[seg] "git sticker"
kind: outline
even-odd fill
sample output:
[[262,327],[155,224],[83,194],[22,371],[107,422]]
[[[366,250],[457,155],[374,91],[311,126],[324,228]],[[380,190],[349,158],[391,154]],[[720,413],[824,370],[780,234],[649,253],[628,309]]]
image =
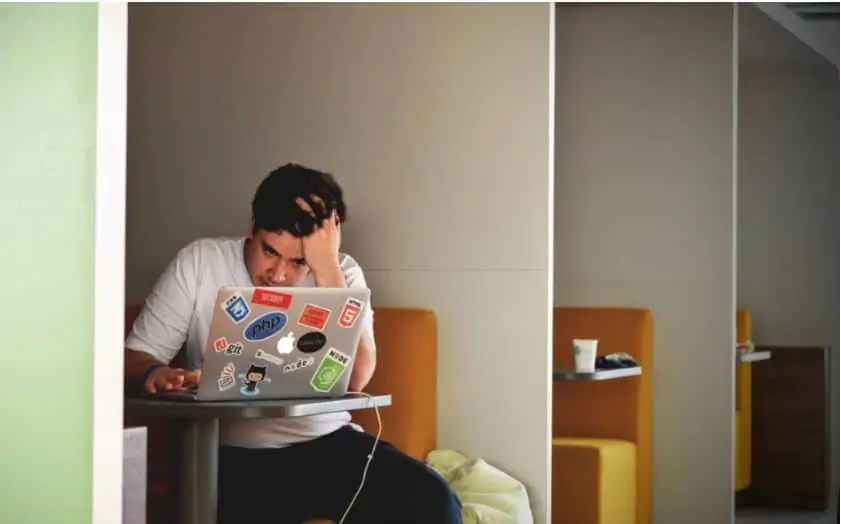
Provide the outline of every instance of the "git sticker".
[[220,377],[218,380],[218,385],[219,391],[225,391],[232,388],[236,383],[235,379],[235,375],[236,369],[233,363],[226,364],[221,372]]
[[216,352],[221,352],[226,350],[228,346],[228,342],[226,338],[224,337],[220,337],[214,341],[213,346]]
[[325,356],[321,361],[311,380],[311,385],[316,391],[324,393],[330,392],[337,383],[350,363],[350,357],[334,348],[330,348]]
[[291,294],[261,289],[256,289],[253,294],[252,299],[252,303],[284,309],[288,309],[290,306],[293,298]]
[[239,342],[235,342],[228,345],[225,350],[225,355],[232,356],[237,356],[242,355],[244,348],[243,344]]
[[323,330],[329,318],[331,311],[327,309],[311,304],[306,304],[298,320],[298,324],[307,327],[319,330]]
[[248,304],[241,295],[234,295],[228,299],[223,303],[222,308],[235,324],[241,323],[251,312]]
[[348,298],[339,316],[338,323],[341,327],[349,328],[354,326],[362,310],[362,304],[359,300],[352,298]]

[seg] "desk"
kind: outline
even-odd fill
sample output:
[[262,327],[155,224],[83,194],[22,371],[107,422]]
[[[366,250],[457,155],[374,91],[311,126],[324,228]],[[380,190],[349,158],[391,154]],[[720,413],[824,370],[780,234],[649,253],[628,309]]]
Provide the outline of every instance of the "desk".
[[752,351],[750,352],[741,352],[737,353],[737,360],[742,363],[749,363],[762,361],[771,359],[771,351]]
[[642,367],[637,366],[633,367],[605,370],[597,370],[591,373],[585,372],[577,372],[573,370],[569,370],[557,369],[553,371],[553,381],[596,381],[613,380],[641,375],[642,371]]
[[300,399],[280,400],[205,402],[170,400],[159,400],[129,396],[125,400],[125,410],[134,414],[163,418],[183,419],[187,421],[182,462],[179,468],[179,524],[216,524],[217,516],[218,451],[219,445],[219,419],[264,418],[276,418],[295,417],[389,406],[391,402],[391,395],[377,395],[372,397],[350,396],[334,399]]

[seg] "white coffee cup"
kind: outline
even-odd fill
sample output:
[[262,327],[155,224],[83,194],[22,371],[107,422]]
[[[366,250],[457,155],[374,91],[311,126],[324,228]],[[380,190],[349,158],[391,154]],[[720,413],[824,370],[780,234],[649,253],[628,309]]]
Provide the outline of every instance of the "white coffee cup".
[[592,339],[573,339],[573,348],[575,367],[575,372],[587,373],[591,373],[595,372],[595,367],[598,344],[598,340]]

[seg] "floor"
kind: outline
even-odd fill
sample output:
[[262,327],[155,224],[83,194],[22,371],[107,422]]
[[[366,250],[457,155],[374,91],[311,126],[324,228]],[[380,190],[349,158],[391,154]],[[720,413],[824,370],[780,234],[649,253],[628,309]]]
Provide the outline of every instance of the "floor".
[[775,510],[754,509],[752,508],[737,511],[736,516],[736,524],[835,524],[838,522],[836,517],[829,513]]

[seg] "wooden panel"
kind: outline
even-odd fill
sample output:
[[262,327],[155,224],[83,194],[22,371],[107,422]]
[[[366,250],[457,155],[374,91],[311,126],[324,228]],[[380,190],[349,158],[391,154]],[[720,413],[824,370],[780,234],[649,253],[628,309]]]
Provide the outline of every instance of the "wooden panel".
[[754,365],[752,378],[753,438],[752,484],[748,498],[751,505],[785,508],[824,509],[828,498],[829,470],[828,449],[828,365],[826,349],[819,347],[766,347],[756,349],[772,351],[772,359]]

